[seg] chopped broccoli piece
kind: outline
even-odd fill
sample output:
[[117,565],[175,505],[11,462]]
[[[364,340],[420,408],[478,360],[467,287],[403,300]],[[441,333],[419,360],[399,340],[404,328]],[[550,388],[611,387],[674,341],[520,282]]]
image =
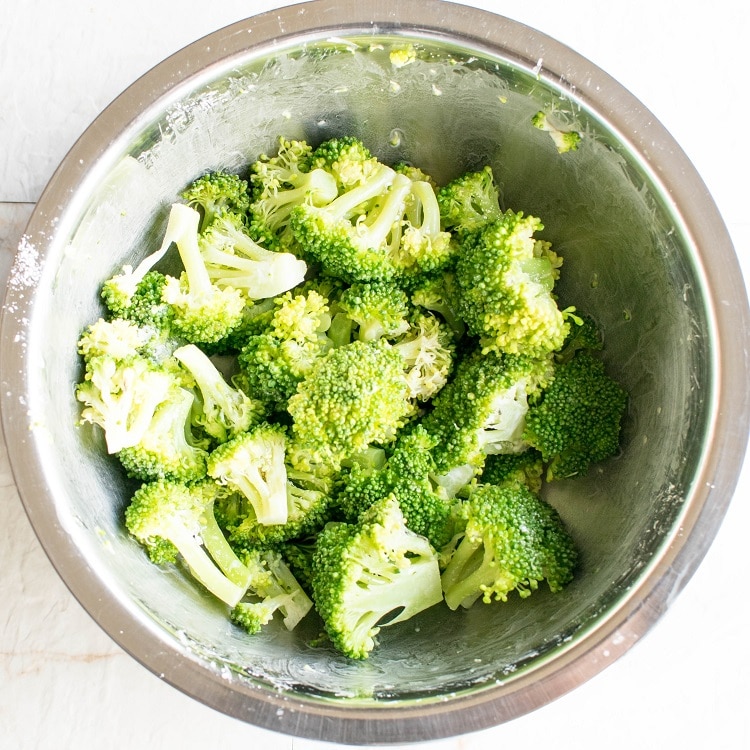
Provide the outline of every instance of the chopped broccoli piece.
[[413,305],[439,315],[449,326],[454,332],[456,339],[462,338],[467,328],[458,315],[456,305],[456,298],[457,294],[454,273],[447,271],[442,274],[427,275],[421,278],[418,284],[411,291],[411,301]]
[[425,538],[407,529],[397,500],[393,497],[385,497],[373,505],[355,524],[331,523],[319,534],[313,559],[313,601],[334,647],[352,659],[366,659],[375,646],[375,638],[382,627],[404,621],[442,600],[437,553]]
[[373,444],[384,444],[394,441],[397,432],[413,413],[413,408],[406,396],[407,390],[402,357],[386,342],[380,340],[371,342],[355,341],[348,345],[331,349],[327,354],[317,360],[309,374],[299,384],[296,392],[288,401],[288,411],[292,418],[292,464],[303,470],[311,464],[327,464],[334,470],[338,469],[344,460],[365,450]]
[[437,191],[437,199],[440,211],[442,227],[460,232],[474,231],[501,219],[503,215],[499,203],[499,194],[492,169],[488,166],[479,171],[464,173]]
[[241,291],[232,287],[219,288],[212,282],[200,251],[198,240],[198,225],[200,217],[197,211],[183,204],[173,204],[170,215],[170,224],[173,220],[180,225],[174,240],[185,269],[178,278],[168,277],[163,289],[163,300],[172,306],[174,314],[173,322],[175,330],[190,343],[210,343],[220,340],[240,324],[245,303]]
[[567,362],[555,364],[552,382],[543,389],[539,398],[528,410],[523,439],[540,451],[547,465],[546,480],[554,480],[586,473],[591,464],[610,458],[619,452],[621,425],[627,404],[627,392],[607,374],[602,360],[597,358],[588,350],[582,348]]
[[558,592],[571,580],[578,558],[576,546],[555,509],[521,483],[501,485],[479,485],[467,500],[457,505],[455,512],[460,531],[441,553],[443,563],[442,584],[446,602],[450,609],[469,608],[480,598],[484,603],[507,600],[509,594],[515,590],[523,599],[537,589],[540,582],[546,580],[552,592]]
[[325,170],[333,176],[340,192],[344,192],[352,188],[366,183],[380,167],[380,163],[360,139],[348,136],[330,138],[322,143],[311,154],[311,166]]
[[142,485],[134,494],[125,512],[126,528],[145,548],[152,560],[157,563],[174,562],[181,555],[194,578],[218,598],[233,607],[241,600],[249,584],[249,571],[232,550],[218,526],[213,511],[213,505],[220,488],[209,480],[188,485],[164,479]]
[[397,338],[409,330],[409,318],[410,309],[408,296],[402,289],[392,283],[382,281],[356,282],[342,292],[337,304],[356,326],[356,337],[362,341],[372,341],[383,337],[389,339]]
[[522,452],[506,454],[494,454],[488,455],[481,473],[481,483],[486,484],[502,485],[512,482],[521,482],[525,484],[535,493],[539,493],[542,487],[544,470],[544,462],[540,452],[533,448],[529,448]]
[[209,455],[207,466],[208,474],[220,483],[240,493],[251,505],[260,524],[283,524],[287,522],[288,514],[287,491],[287,472],[285,462],[286,438],[283,429],[265,422],[246,432],[240,434],[215,448]]
[[547,114],[543,111],[538,111],[532,118],[531,122],[534,127],[549,134],[559,153],[566,153],[570,151],[574,151],[578,149],[582,137],[579,132],[572,130],[565,131],[555,126],[551,123]]
[[458,312],[470,334],[478,337],[485,351],[492,350],[531,356],[543,356],[561,347],[569,331],[569,324],[557,304],[552,292],[562,261],[551,249],[549,243],[533,239],[534,231],[543,228],[538,218],[508,211],[499,219],[464,237],[455,267]]
[[570,326],[569,332],[561,348],[554,353],[556,361],[561,363],[568,361],[580,350],[599,351],[603,349],[603,339],[597,323],[591,316],[577,310],[573,312],[568,312],[567,316]]
[[202,232],[220,215],[230,213],[245,218],[250,204],[250,198],[247,181],[235,174],[223,171],[213,171],[205,174],[196,179],[182,192],[181,197],[189,206],[197,210],[200,214],[198,231]]
[[276,297],[303,282],[307,271],[307,264],[290,252],[276,252],[261,246],[248,233],[241,219],[235,214],[228,213],[217,216],[199,236],[200,253],[210,279],[213,284],[222,289],[229,287],[239,290],[250,300],[258,300]]

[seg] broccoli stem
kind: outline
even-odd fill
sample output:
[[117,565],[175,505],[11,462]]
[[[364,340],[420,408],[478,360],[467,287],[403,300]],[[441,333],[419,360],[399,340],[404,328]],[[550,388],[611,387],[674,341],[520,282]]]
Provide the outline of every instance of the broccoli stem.
[[201,537],[205,548],[218,566],[232,583],[241,588],[243,592],[246,591],[251,581],[251,571],[244,565],[240,561],[221,530],[212,511],[213,502],[201,519],[202,523]]
[[198,237],[198,229],[200,222],[200,215],[198,211],[182,204],[174,204],[170,216],[170,222],[173,218],[176,223],[174,241],[176,245],[186,273],[190,292],[195,295],[210,294],[212,287],[212,283],[199,248]]
[[352,213],[362,204],[383,194],[394,181],[396,174],[394,170],[382,164],[366,182],[342,194],[325,207],[326,212],[331,214],[332,220],[337,221],[349,218]]
[[[385,200],[373,222],[366,225],[366,229],[362,234],[368,247],[377,249],[381,247],[391,232],[395,224],[403,215],[406,197],[411,189],[412,183],[409,178],[401,174],[396,174],[388,192]],[[363,227],[361,223],[357,228],[361,231]]]

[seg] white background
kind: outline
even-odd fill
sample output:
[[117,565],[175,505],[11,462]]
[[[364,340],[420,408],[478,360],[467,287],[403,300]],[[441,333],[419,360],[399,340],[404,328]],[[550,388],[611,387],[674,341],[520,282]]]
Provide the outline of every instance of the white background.
[[[163,683],[115,646],[69,594],[45,557],[25,517],[0,442],[0,747],[9,749],[101,747],[150,750],[237,747],[306,750],[342,747],[284,736],[241,723],[204,706]],[[747,591],[750,472],[744,472],[726,519],[702,566],[664,617],[642,642],[584,686],[527,716],[484,732],[413,746],[428,750],[536,749],[663,748],[730,750],[750,749],[750,598]],[[229,0],[214,3],[192,0],[8,0],[0,24],[0,276],[3,286],[14,249],[35,201],[59,160],[93,118],[135,78],[186,44],[233,21],[289,3]],[[467,4],[500,13],[545,32],[592,60],[637,96],[674,135],[704,178],[729,228],[747,281],[750,277],[750,221],[748,217],[750,143],[746,48],[750,37],[750,13],[746,0],[714,0],[706,5],[675,0],[504,0],[486,0]]]

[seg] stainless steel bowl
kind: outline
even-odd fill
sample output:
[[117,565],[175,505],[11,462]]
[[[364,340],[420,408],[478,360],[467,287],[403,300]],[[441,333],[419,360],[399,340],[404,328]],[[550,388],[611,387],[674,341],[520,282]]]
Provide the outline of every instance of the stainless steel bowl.
[[[2,417],[14,474],[29,517],[45,550],[72,592],[109,635],[150,670],[200,701],[248,722],[290,734],[356,744],[418,741],[463,733],[508,721],[572,689],[626,651],[660,616],[700,562],[717,530],[735,486],[748,435],[748,305],[728,233],[703,183],[670,135],[638,101],[596,66],[550,38],[507,19],[463,6],[428,0],[322,0],[260,15],[212,34],[169,58],[131,86],[100,115],[62,162],[35,209],[12,270],[2,324]],[[410,159],[442,181],[486,162],[494,167],[506,206],[538,215],[566,263],[560,296],[592,312],[604,326],[608,364],[632,394],[622,454],[586,478],[557,484],[549,493],[582,548],[581,576],[563,594],[454,613],[439,608],[383,633],[380,647],[366,663],[350,663],[326,648],[307,645],[320,627],[312,618],[291,635],[278,628],[253,638],[242,637],[186,577],[156,569],[123,530],[122,513],[130,492],[91,431],[78,427],[73,385],[81,376],[74,343],[81,329],[99,315],[98,284],[124,263],[136,260],[163,229],[168,207],[185,184],[207,168],[238,168],[274,146],[278,134],[315,141],[341,132],[359,135],[385,160]],[[559,155],[549,135],[528,125],[538,109],[584,134],[579,151]],[[407,66],[393,65],[389,52],[411,44],[419,53]]]

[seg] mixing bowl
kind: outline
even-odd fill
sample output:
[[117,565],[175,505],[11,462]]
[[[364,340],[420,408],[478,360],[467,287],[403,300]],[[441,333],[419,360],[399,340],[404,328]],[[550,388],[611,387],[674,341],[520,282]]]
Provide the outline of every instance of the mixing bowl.
[[[251,18],[212,34],[170,57],[131,86],[98,117],[59,166],[32,215],[11,273],[2,326],[2,418],[16,481],[30,519],[45,550],[73,594],[112,638],[155,674],[206,704],[250,723],[295,735],[356,744],[417,741],[460,734],[516,718],[579,685],[624,652],[650,628],[693,572],[713,539],[734,489],[748,434],[748,308],[739,268],[719,214],[699,177],[672,138],[639,102],[596,66],[548,37],[500,16],[449,3],[423,0],[319,0]],[[240,170],[261,153],[273,151],[278,135],[315,142],[339,134],[357,135],[384,161],[411,160],[443,183],[465,170],[491,164],[500,185],[503,205],[542,217],[545,236],[566,259],[559,296],[590,312],[603,325],[606,363],[631,394],[621,454],[584,477],[551,485],[546,496],[557,507],[583,552],[579,576],[564,592],[453,613],[440,606],[382,632],[378,648],[366,662],[351,662],[315,640],[321,624],[312,616],[291,634],[276,626],[247,638],[181,572],[153,566],[123,528],[123,511],[132,491],[92,430],[76,426],[79,410],[73,387],[82,374],[74,343],[83,327],[100,315],[99,283],[126,263],[138,261],[163,233],[169,206],[188,182],[209,169]],[[582,134],[578,150],[560,154],[550,134],[529,125],[540,110],[556,125]]]

